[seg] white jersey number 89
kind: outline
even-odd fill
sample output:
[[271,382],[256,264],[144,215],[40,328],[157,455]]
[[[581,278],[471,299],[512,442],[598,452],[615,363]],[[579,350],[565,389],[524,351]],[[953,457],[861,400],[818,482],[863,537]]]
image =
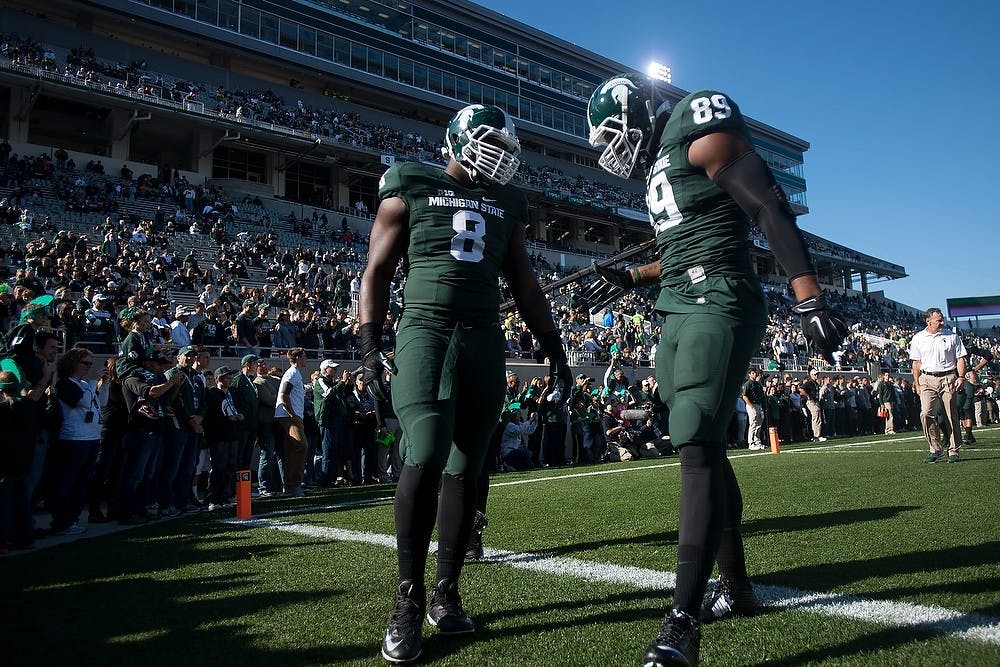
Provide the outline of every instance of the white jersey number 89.
[[714,118],[721,120],[728,118],[732,113],[731,108],[727,99],[724,95],[716,94],[709,97],[700,97],[693,100],[689,103],[693,113],[693,119],[696,124],[703,124],[708,122]]

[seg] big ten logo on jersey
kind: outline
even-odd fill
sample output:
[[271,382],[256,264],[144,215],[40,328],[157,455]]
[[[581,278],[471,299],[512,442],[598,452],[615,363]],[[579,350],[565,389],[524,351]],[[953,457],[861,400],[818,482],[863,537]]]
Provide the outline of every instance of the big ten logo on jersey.
[[699,97],[691,101],[690,106],[693,113],[693,119],[696,124],[703,124],[708,122],[714,118],[719,120],[723,120],[727,118],[732,114],[732,110],[726,97],[720,94],[715,94],[708,97]]

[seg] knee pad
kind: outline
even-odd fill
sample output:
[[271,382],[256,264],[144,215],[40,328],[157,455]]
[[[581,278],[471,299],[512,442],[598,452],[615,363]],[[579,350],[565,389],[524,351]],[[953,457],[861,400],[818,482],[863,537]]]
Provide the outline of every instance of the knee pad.
[[699,438],[704,431],[710,418],[693,399],[678,393],[670,410],[669,421],[669,432],[675,447],[680,447]]

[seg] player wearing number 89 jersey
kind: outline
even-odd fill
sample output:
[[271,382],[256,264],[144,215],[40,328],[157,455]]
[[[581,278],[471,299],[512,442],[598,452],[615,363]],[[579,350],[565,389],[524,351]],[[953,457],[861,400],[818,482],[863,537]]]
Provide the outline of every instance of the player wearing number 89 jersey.
[[[522,192],[507,183],[516,169],[519,147],[510,118],[498,107],[473,105],[458,111],[445,132],[449,163],[444,170],[420,164],[396,164],[384,174],[378,191],[381,200],[371,234],[367,266],[360,289],[359,310],[363,381],[370,392],[380,394],[384,366],[397,372],[391,379],[393,406],[403,430],[403,465],[394,500],[399,571],[394,606],[381,647],[382,656],[391,663],[411,662],[421,654],[423,612],[442,635],[474,632],[473,622],[465,613],[457,586],[475,514],[477,482],[504,397],[504,338],[499,325],[499,277],[505,278],[524,320],[550,359],[550,374],[568,399],[573,380],[547,301],[539,287],[523,243],[528,204]],[[394,358],[389,362],[379,348],[392,280],[401,256],[408,258],[408,272]],[[429,604],[424,595],[424,569],[436,516],[438,528],[437,569]]]
[[[620,177],[646,176],[649,213],[660,260],[624,271],[596,266],[598,274],[619,293],[641,283],[659,282],[661,289],[655,308],[664,316],[663,333],[656,355],[657,390],[670,409],[669,432],[681,458],[681,487],[678,526],[678,561],[673,606],[642,660],[643,667],[698,664],[701,621],[752,613],[757,605],[748,577],[741,531],[742,500],[739,485],[725,450],[725,432],[752,354],[758,349],[767,319],[766,301],[750,261],[748,247],[748,216],[760,226],[791,282],[804,331],[818,351],[828,355],[839,343],[847,328],[825,305],[806,246],[785,196],[762,159],[753,151],[747,127],[737,106],[725,94],[707,89],[684,97],[676,106],[656,105],[649,79],[635,73],[615,76],[598,86],[588,106],[591,145],[602,148],[599,165]],[[717,557],[720,577],[711,596],[702,597]]]
[[751,298],[750,307],[764,308],[761,294],[738,295],[745,298],[734,299],[716,291],[706,294],[700,278],[741,278],[753,274],[748,249],[748,220],[733,198],[706,176],[704,170],[691,164],[687,153],[691,142],[709,133],[723,131],[732,132],[750,143],[745,123],[737,105],[717,91],[700,91],[689,95],[679,102],[670,115],[657,146],[651,150],[651,165],[647,179],[647,203],[660,259],[660,281],[662,288],[658,306],[666,312],[705,312],[706,308],[735,316],[747,305],[746,296]]

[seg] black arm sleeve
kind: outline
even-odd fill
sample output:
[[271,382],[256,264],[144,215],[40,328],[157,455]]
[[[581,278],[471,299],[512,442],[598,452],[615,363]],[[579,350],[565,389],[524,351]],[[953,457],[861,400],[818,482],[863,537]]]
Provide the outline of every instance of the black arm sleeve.
[[776,182],[770,170],[764,162],[753,150],[744,153],[727,164],[716,173],[714,182],[731,196],[745,213],[758,224],[767,237],[773,253],[790,280],[803,275],[816,273],[804,240],[782,189]]

